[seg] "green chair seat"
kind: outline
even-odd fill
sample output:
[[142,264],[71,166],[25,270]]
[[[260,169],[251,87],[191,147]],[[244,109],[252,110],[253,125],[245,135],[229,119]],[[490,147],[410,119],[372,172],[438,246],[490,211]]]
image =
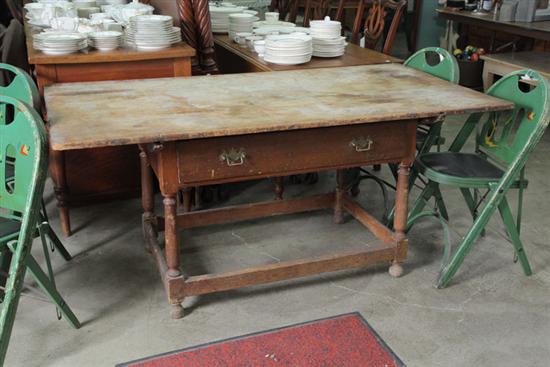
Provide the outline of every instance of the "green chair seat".
[[20,222],[18,221],[0,217],[0,244],[5,243],[13,239],[17,238],[20,230]]
[[476,154],[472,153],[443,152],[441,153],[427,153],[420,156],[416,159],[417,168],[422,175],[431,180],[440,183],[453,186],[476,188],[488,188],[490,183],[497,182],[505,172],[485,159]]

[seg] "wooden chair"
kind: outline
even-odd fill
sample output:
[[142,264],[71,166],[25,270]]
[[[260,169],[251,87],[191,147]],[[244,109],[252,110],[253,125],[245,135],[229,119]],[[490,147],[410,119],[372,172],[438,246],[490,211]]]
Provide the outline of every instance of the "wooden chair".
[[397,31],[407,4],[407,0],[339,0],[338,6],[335,19],[341,21],[343,20],[345,10],[351,8],[355,10],[355,19],[351,34],[351,42],[359,45],[362,33],[364,35],[366,48],[375,49],[383,38],[382,52],[388,54],[391,52]]
[[[487,92],[490,95],[513,102],[515,106],[512,111],[508,111],[486,114],[486,120],[481,124],[482,114],[472,115],[465,124],[457,140],[462,141],[479,125],[475,153],[461,153],[456,149],[464,143],[452,144],[450,152],[436,152],[423,154],[416,159],[416,166],[422,175],[428,179],[428,183],[410,210],[408,222],[409,229],[419,218],[429,215],[448,217],[439,186],[442,184],[460,189],[474,221],[455,252],[451,255],[450,242],[446,242],[441,273],[437,283],[438,288],[444,288],[456,273],[476,240],[482,233],[493,214],[498,210],[507,230],[516,254],[526,275],[531,275],[531,269],[520,238],[523,192],[527,185],[524,175],[528,158],[542,137],[550,121],[550,99],[548,93],[548,82],[539,73],[532,71],[516,71],[501,79]],[[512,215],[506,196],[510,189],[519,189],[518,208],[516,219]],[[424,208],[431,197],[435,198],[436,212],[423,212]],[[473,190],[487,190],[480,200],[476,199]],[[524,86],[535,85],[527,90]]]

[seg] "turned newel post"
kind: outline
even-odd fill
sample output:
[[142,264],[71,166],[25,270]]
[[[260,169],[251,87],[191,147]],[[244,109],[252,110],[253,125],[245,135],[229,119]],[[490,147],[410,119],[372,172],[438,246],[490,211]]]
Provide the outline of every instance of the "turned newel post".
[[209,4],[208,0],[192,0],[193,8],[197,29],[197,36],[199,47],[198,46],[199,58],[199,63],[204,74],[219,73],[215,59],[214,43],[209,10]]
[[[177,0],[177,5],[180,18],[181,22],[181,27],[182,39],[186,42],[193,48],[198,51],[198,48],[195,17],[193,10],[192,0]],[[193,75],[202,74],[202,71],[200,67],[198,55],[192,59],[192,71]]]

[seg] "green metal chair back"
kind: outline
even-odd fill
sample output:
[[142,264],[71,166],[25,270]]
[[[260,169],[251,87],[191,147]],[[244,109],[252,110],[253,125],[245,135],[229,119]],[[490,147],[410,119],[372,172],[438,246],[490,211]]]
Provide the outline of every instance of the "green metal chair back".
[[422,71],[453,83],[458,84],[460,76],[458,64],[455,57],[452,56],[449,52],[444,49],[436,47],[429,47],[418,51],[407,59],[404,63],[405,66],[413,68]]
[[[0,63],[0,71],[7,72],[13,75],[12,81],[7,86],[0,86],[0,95],[6,95],[17,99],[39,110],[40,98],[39,92],[33,80],[30,75],[21,69],[11,65],[3,63]],[[4,124],[6,119],[6,105],[0,106],[0,124]]]
[[[28,257],[39,217],[39,212],[47,171],[47,137],[44,125],[40,117],[32,107],[11,97],[0,95],[0,105],[11,107],[14,112],[13,121],[4,125],[0,125],[0,216],[12,218],[14,212],[20,213],[21,225],[10,268],[0,315],[0,366],[3,363],[12,329],[25,274]],[[8,185],[6,178],[6,157],[9,153],[15,153],[15,169],[13,178]]]
[[[516,71],[501,79],[489,89],[488,94],[497,97],[513,102],[515,106],[512,111],[490,113],[489,117],[477,134],[477,140],[478,150],[496,164],[506,168],[537,143],[548,125],[549,117],[548,81],[535,71]],[[524,87],[532,87],[525,91],[521,89],[520,84]]]

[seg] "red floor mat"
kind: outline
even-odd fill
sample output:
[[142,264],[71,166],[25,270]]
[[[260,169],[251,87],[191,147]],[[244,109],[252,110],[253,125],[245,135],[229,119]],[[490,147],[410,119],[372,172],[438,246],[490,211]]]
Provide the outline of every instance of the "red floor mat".
[[359,313],[352,313],[256,333],[219,341],[171,352],[118,365],[118,367],[269,367],[281,367],[285,366],[300,367],[362,367],[405,366],[380,338]]

